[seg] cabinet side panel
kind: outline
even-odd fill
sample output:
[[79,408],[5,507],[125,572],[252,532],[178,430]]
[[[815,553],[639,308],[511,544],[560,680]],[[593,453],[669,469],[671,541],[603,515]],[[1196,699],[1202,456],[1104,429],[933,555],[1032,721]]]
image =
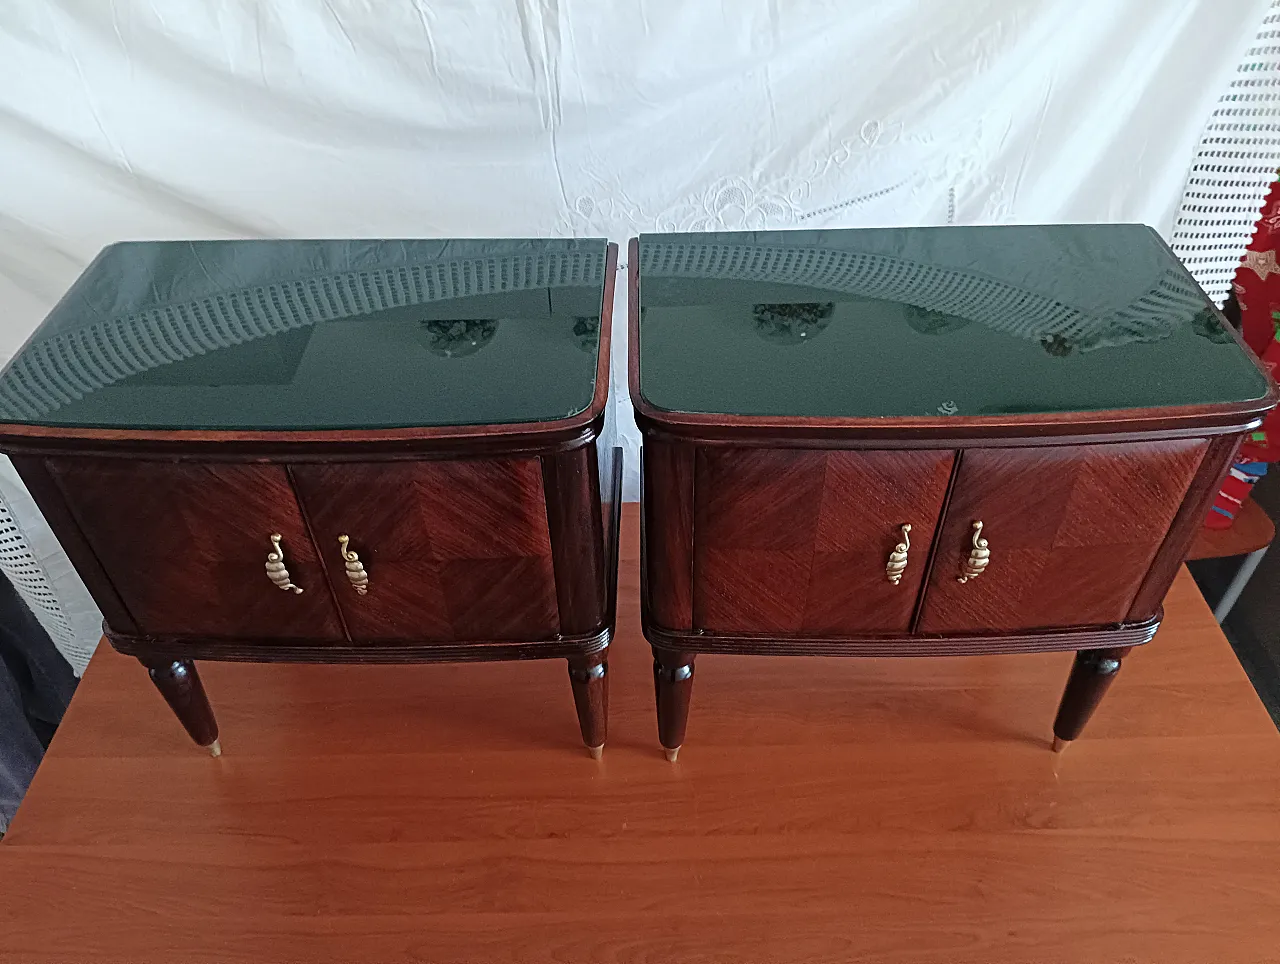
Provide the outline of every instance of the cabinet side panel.
[[542,457],[542,472],[561,633],[572,635],[595,632],[602,628],[605,617],[605,595],[606,579],[600,478],[595,442],[589,445],[556,455]]
[[652,617],[660,627],[676,630],[691,630],[693,616],[694,446],[650,437],[644,443],[644,511],[645,517],[647,582]]
[[11,461],[69,559],[102,613],[107,626],[116,632],[130,634],[137,633],[136,623],[73,516],[54,478],[49,472],[44,459],[31,456],[12,456]]
[[1141,620],[1153,615],[1159,607],[1186,557],[1241,444],[1242,438],[1238,436],[1218,436],[1209,441],[1204,457],[1162,544],[1133,600],[1129,613],[1129,620]]

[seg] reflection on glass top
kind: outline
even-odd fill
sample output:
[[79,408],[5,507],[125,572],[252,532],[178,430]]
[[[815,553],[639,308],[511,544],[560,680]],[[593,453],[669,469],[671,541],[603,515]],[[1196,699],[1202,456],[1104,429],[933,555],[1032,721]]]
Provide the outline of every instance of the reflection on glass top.
[[679,412],[780,416],[856,417],[1019,414],[1219,403],[1260,399],[1268,382],[1224,327],[1225,322],[1168,247],[1151,228],[1133,225],[1060,225],[649,235],[640,237],[640,378],[643,397],[656,408]]
[[587,410],[594,393],[606,249],[604,240],[338,240],[330,241],[235,241],[122,243],[109,247],[98,256],[0,376],[0,421],[47,425],[213,430],[379,428],[532,422],[565,418]]

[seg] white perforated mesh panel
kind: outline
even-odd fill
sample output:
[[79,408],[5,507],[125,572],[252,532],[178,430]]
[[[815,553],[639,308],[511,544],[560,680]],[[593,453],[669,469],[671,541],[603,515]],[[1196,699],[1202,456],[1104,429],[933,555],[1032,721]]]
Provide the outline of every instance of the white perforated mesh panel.
[[1274,0],[1254,42],[1208,122],[1195,156],[1173,232],[1172,247],[1207,293],[1218,303],[1224,301],[1280,162],[1280,0]]
[[93,651],[79,643],[40,562],[31,551],[21,528],[4,503],[0,501],[0,568],[46,630],[57,647],[80,672]]

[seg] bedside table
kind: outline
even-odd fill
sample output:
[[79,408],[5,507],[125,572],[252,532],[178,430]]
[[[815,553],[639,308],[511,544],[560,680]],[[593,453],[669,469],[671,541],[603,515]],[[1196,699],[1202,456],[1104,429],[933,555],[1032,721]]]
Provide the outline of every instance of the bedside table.
[[643,236],[630,244],[630,388],[644,443],[642,617],[654,654],[660,740],[673,760],[684,740],[696,653],[909,656],[1075,649],[1077,658],[1054,726],[1055,749],[1076,738],[1130,649],[1150,641],[1159,625],[1161,600],[1183,560],[1243,434],[1277,403],[1275,387],[1165,244],[1148,228],[1121,225],[945,228]]
[[117,650],[138,657],[195,742],[219,752],[218,730],[193,660],[415,662],[566,658],[584,741],[598,758],[606,738],[607,650],[613,629],[621,452],[600,439],[607,412],[610,315],[617,248],[602,241],[333,241],[125,242],[98,256],[0,377],[0,441],[103,612],[106,637]]

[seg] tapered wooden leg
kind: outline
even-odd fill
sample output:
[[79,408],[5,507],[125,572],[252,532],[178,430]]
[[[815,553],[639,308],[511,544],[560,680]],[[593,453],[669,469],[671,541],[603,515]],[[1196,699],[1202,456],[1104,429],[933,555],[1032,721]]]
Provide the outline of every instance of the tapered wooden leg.
[[654,649],[654,675],[659,737],[668,761],[675,762],[684,741],[693,683],[694,665],[694,654],[676,653]]
[[141,661],[148,669],[150,678],[193,740],[199,745],[208,749],[213,756],[219,756],[221,751],[217,724],[195,665],[189,660],[157,661]]
[[587,657],[569,659],[569,671],[577,713],[583,740],[593,758],[600,760],[607,735],[608,697],[608,684],[607,663],[604,652]]
[[1122,659],[1129,651],[1129,647],[1113,649],[1083,650],[1077,653],[1054,723],[1054,752],[1060,751],[1071,741],[1078,737],[1105,693],[1118,673]]

